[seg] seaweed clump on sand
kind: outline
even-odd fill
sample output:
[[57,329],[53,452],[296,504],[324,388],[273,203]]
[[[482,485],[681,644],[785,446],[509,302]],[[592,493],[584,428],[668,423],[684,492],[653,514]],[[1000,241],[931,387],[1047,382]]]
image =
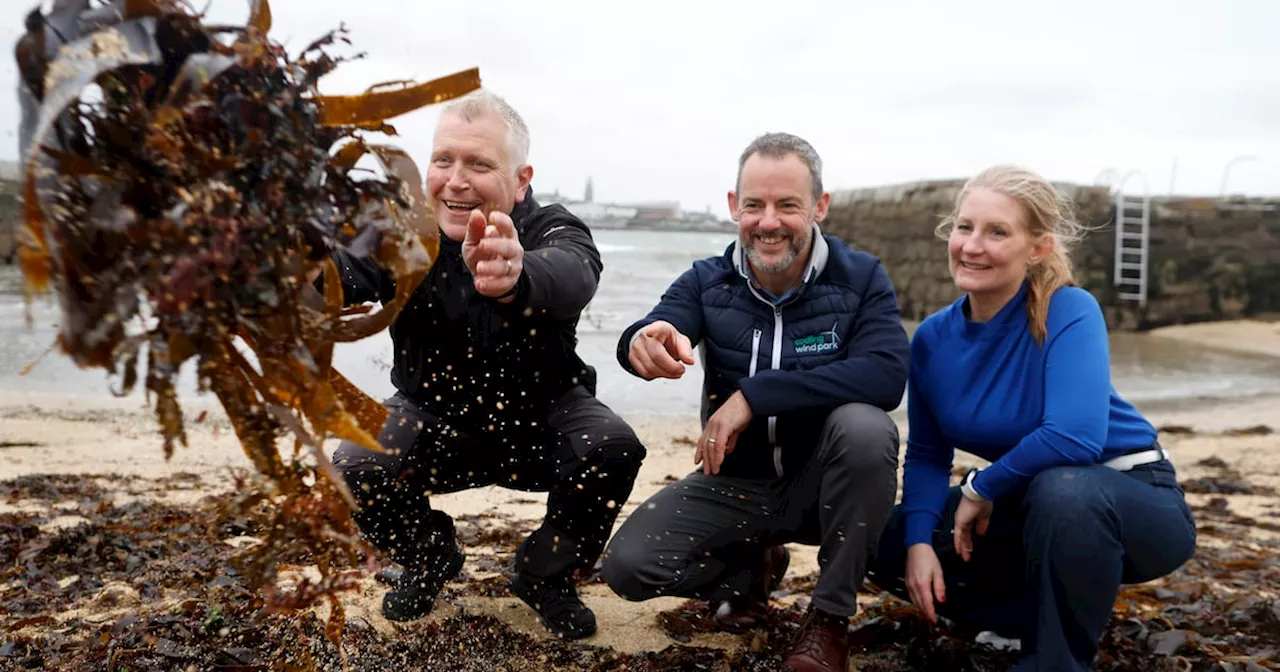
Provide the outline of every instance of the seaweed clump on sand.
[[[520,671],[776,671],[801,621],[816,575],[788,578],[773,596],[778,606],[764,627],[742,634],[731,649],[699,645],[699,636],[716,630],[707,603],[689,600],[657,616],[672,642],[661,650],[633,653],[519,632],[495,616],[466,608],[411,624],[379,627],[376,614],[348,613],[339,648],[327,636],[322,610],[275,614],[225,551],[240,544],[265,538],[273,522],[266,506],[235,516],[226,513],[235,493],[218,494],[195,504],[177,505],[146,499],[117,504],[110,490],[145,485],[120,478],[40,475],[0,482],[0,494],[25,504],[21,511],[0,512],[0,556],[15,560],[0,567],[0,669],[113,670],[233,669],[246,670],[337,669],[344,660],[347,670]],[[1197,511],[1202,535],[1228,543],[1205,543],[1189,563],[1163,580],[1123,589],[1093,669],[1214,672],[1251,672],[1280,668],[1276,636],[1280,623],[1280,544],[1261,536],[1221,505],[1210,504]],[[955,627],[931,626],[908,604],[868,586],[849,632],[853,664],[865,672],[921,670],[997,671],[1011,669],[1018,654],[994,649]],[[483,574],[499,571],[500,558],[509,558],[530,523],[492,515],[460,519],[459,535],[493,548],[491,563],[468,563]],[[510,596],[485,577],[464,572],[442,595],[442,601]],[[52,520],[72,514],[84,519],[73,527],[51,526]],[[303,572],[301,557],[284,568],[290,581]]]
[[[1200,538],[1215,541],[1200,544],[1194,557],[1168,577],[1146,584],[1123,586],[1111,620],[1102,637],[1093,669],[1118,672],[1146,669],[1155,672],[1257,672],[1280,669],[1280,539],[1267,534],[1276,531],[1267,523],[1231,513],[1226,499],[1215,498],[1195,508]],[[868,584],[860,601],[862,608],[848,630],[852,664],[861,671],[953,670],[980,672],[1009,670],[1017,663],[1019,654],[978,641],[976,634],[947,621],[931,626],[912,605]],[[686,646],[661,652],[670,668],[620,667],[615,669],[776,670],[803,618],[808,599],[801,597],[784,609],[775,609],[765,626],[743,636],[742,649],[709,657],[707,649]],[[691,600],[658,615],[658,623],[675,642],[691,643],[697,635],[717,630],[707,603]],[[772,597],[776,600],[811,594],[817,574],[787,578]],[[697,659],[698,665],[678,663]]]
[[[414,161],[395,147],[365,143],[364,131],[395,132],[386,119],[464,94],[480,86],[476,69],[422,84],[386,82],[359,96],[323,96],[317,82],[343,62],[326,51],[346,39],[342,28],[323,36],[292,58],[267,36],[272,16],[266,0],[253,0],[247,26],[214,26],[180,0],[56,0],[48,12],[30,11],[15,51],[20,77],[23,219],[18,255],[28,297],[54,290],[62,311],[57,346],[81,367],[104,369],[125,396],[142,380],[157,415],[166,458],[186,437],[175,382],[183,363],[194,362],[200,391],[216,394],[257,473],[231,505],[243,509],[265,504],[274,513],[266,544],[239,557],[251,585],[264,587],[268,609],[298,609],[328,597],[335,629],[341,625],[340,605],[332,593],[351,586],[351,577],[334,569],[353,562],[358,546],[349,516],[354,501],[318,446],[333,435],[379,449],[375,437],[386,411],[331,369],[334,344],[362,339],[387,327],[433,264],[440,244]],[[346,309],[330,253],[339,248],[374,259],[396,279],[396,298],[375,312],[365,305]],[[291,547],[308,548],[323,577],[286,592],[275,590],[275,558]],[[366,154],[381,164],[382,176],[355,170]],[[307,280],[327,268],[321,291]],[[292,434],[292,453],[276,443]]]

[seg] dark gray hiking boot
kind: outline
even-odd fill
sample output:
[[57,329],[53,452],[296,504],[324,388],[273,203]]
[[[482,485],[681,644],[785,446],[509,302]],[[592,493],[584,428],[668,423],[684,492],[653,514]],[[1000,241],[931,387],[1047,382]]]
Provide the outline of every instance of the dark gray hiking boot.
[[581,601],[574,578],[575,571],[585,565],[578,556],[578,543],[547,523],[527,537],[515,553],[513,578],[510,583],[510,590],[537,613],[543,626],[561,638],[576,639],[590,636],[596,632],[595,614]]
[[510,590],[537,613],[543,626],[559,637],[572,640],[592,636],[596,631],[596,619],[593,612],[582,602],[572,578],[568,576],[549,578],[537,578],[518,573],[510,583]]
[[790,562],[790,553],[784,545],[774,545],[764,549],[762,566],[757,580],[748,594],[722,602],[715,613],[714,620],[721,629],[731,632],[741,633],[765,625],[770,612],[769,595],[780,586],[784,578]]
[[465,555],[455,542],[451,542],[443,548],[432,552],[417,561],[407,565],[392,581],[391,587],[384,597],[382,604],[382,613],[388,620],[404,622],[419,619],[432,611],[436,597],[447,582],[459,574],[465,560]]

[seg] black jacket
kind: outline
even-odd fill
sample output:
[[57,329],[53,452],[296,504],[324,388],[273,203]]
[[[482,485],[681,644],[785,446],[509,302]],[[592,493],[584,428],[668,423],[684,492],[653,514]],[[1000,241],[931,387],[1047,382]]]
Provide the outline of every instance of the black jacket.
[[[603,266],[587,225],[560,205],[540,207],[529,194],[510,213],[524,249],[523,268],[515,299],[506,305],[477,293],[461,255],[461,245],[442,235],[440,257],[390,328],[394,349],[391,379],[395,387],[421,407],[457,427],[474,433],[519,431],[517,424],[544,419],[552,402],[579,383],[595,394],[595,371],[578,358],[576,328],[579,315],[594,296]],[[395,285],[390,275],[370,260],[339,251],[333,257],[341,273],[346,303],[388,302],[394,297]]]

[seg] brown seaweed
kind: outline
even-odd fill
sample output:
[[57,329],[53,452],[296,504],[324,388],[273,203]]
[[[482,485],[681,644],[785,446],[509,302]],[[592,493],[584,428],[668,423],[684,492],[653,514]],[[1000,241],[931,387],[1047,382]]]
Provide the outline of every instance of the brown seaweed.
[[[803,615],[817,574],[788,577],[774,596],[775,609],[764,626],[739,636],[730,650],[706,646],[705,634],[716,629],[708,603],[688,600],[657,616],[673,641],[659,650],[627,653],[584,642],[520,633],[490,613],[503,613],[502,602],[490,602],[483,615],[466,606],[480,595],[509,598],[505,576],[519,541],[540,522],[487,513],[458,517],[458,533],[471,555],[462,574],[447,585],[437,603],[461,608],[395,628],[393,635],[352,608],[338,648],[325,633],[327,623],[314,612],[276,614],[225,552],[229,544],[251,538],[264,541],[277,521],[268,505],[251,506],[229,516],[239,492],[221,493],[187,506],[147,498],[115,502],[112,491],[141,495],[201,487],[199,476],[182,473],[162,482],[131,476],[30,475],[0,483],[0,500],[24,502],[22,512],[0,512],[0,557],[15,559],[0,567],[0,669],[167,671],[177,669],[283,670],[304,668],[336,669],[345,655],[350,670],[630,670],[777,670]],[[1198,510],[1202,536],[1213,526],[1224,544],[1203,544],[1191,561],[1162,581],[1123,588],[1094,670],[1188,670],[1210,672],[1280,669],[1276,634],[1280,625],[1280,544],[1254,536],[1248,525]],[[974,641],[973,633],[928,623],[913,606],[867,585],[848,633],[853,668],[870,671],[1011,669],[1018,656]],[[85,519],[77,527],[50,529],[49,520],[72,513]],[[304,549],[279,561],[295,566],[311,562]]]
[[[57,0],[47,14],[32,10],[14,53],[19,66],[24,217],[19,256],[28,297],[54,290],[62,310],[57,347],[81,367],[104,369],[126,396],[141,381],[154,402],[166,457],[186,438],[176,384],[179,368],[193,361],[200,391],[216,394],[262,482],[245,483],[242,507],[266,504],[276,512],[269,543],[244,555],[243,568],[254,586],[272,586],[276,556],[289,544],[309,548],[324,578],[285,595],[268,589],[268,606],[294,610],[327,598],[338,626],[342,614],[333,593],[351,584],[336,568],[352,564],[358,546],[349,514],[354,502],[319,446],[328,436],[341,437],[375,449],[385,411],[331,367],[334,344],[362,339],[387,327],[433,264],[440,243],[415,162],[397,148],[365,143],[362,129],[386,130],[385,119],[473,91],[480,81],[474,68],[427,83],[376,85],[360,96],[321,96],[316,82],[341,63],[325,50],[346,37],[342,28],[322,37],[293,58],[266,36],[273,22],[267,0],[251,0],[251,17],[244,27],[211,26],[180,0]],[[395,279],[396,297],[379,310],[345,308],[331,253],[339,248],[375,259]],[[353,168],[367,154],[381,165],[383,177],[369,177]],[[292,455],[281,453],[279,439],[293,437]],[[327,268],[320,292],[308,280]]]

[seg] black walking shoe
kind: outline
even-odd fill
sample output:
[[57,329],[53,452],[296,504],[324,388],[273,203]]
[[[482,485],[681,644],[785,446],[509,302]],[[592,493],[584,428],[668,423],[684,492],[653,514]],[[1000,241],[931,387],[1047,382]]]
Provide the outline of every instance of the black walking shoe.
[[776,545],[765,548],[760,574],[748,594],[722,602],[715,612],[714,620],[723,630],[740,633],[765,625],[770,613],[769,598],[772,592],[779,588],[789,567],[790,559],[789,549],[782,545]]
[[391,588],[384,597],[382,604],[382,613],[385,618],[392,621],[411,621],[427,615],[433,608],[435,598],[446,583],[460,572],[465,560],[465,555],[455,543],[450,543],[443,551],[431,553],[421,561],[405,567],[398,577],[394,577]]
[[596,631],[596,619],[593,612],[581,601],[573,581],[569,576],[544,579],[538,579],[518,574],[511,581],[510,590],[537,613],[543,626],[559,637],[572,640],[592,636]]

